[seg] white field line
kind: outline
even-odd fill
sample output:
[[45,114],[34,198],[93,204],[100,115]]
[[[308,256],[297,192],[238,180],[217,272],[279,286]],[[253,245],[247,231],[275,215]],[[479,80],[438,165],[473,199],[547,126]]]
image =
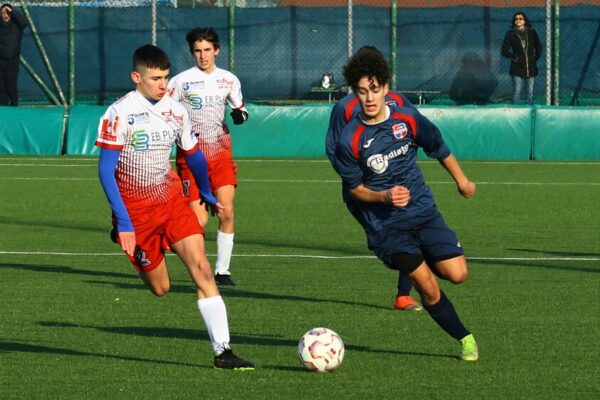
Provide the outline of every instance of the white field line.
[[[371,255],[345,256],[310,255],[302,254],[233,254],[233,257],[268,258],[301,258],[324,259],[330,259],[334,260],[339,259],[376,259],[376,257]],[[466,257],[470,260],[491,261],[600,261],[600,257]],[[15,255],[38,256],[85,256],[89,257],[108,256],[124,256],[121,252],[102,253],[92,252],[48,252],[40,251],[36,252],[16,251],[0,251],[0,255]],[[167,256],[175,256],[175,254],[167,253]],[[217,254],[206,254],[213,257]]]
[[[600,186],[600,182],[478,182],[474,182],[479,185],[516,185],[557,186]],[[283,179],[238,179],[238,181],[243,182],[268,183],[292,183],[327,184],[334,183],[339,184],[341,180],[305,180]],[[6,181],[10,180],[19,181],[94,181],[99,182],[98,178],[86,178],[64,177],[0,177],[0,181]],[[441,185],[450,184],[454,185],[456,183],[449,181],[428,181],[427,184],[434,185]]]
[[[599,161],[585,161],[581,162],[577,161],[535,161],[531,160],[527,161],[481,161],[461,160],[460,164],[485,164],[508,165],[532,165],[536,164],[551,165],[600,165]],[[236,163],[326,163],[330,163],[328,159],[236,159]],[[0,166],[45,166],[49,167],[80,166],[88,167],[97,165],[98,157],[85,158],[69,159],[69,161],[78,162],[88,162],[92,164],[42,164],[32,163],[28,164],[16,163],[0,163]],[[65,160],[59,157],[51,158],[29,157],[0,157],[0,161],[38,161],[54,161],[61,162]],[[439,163],[435,160],[419,160],[418,163]]]

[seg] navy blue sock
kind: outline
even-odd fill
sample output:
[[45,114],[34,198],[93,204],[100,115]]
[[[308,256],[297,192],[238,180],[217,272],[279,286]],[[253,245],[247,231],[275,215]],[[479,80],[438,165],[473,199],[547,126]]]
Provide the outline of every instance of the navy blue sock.
[[465,328],[457,314],[452,304],[443,291],[441,291],[441,296],[440,301],[433,305],[428,305],[423,302],[424,307],[438,325],[451,336],[457,340],[460,340],[471,333]]
[[412,283],[411,279],[407,275],[403,273],[399,273],[398,285],[397,287],[398,289],[397,296],[405,296],[409,295],[410,291],[412,288]]

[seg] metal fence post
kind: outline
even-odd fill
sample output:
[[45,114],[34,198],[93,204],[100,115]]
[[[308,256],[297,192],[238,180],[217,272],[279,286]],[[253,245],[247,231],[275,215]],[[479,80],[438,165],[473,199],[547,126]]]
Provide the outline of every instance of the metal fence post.
[[75,0],[69,0],[69,11],[68,15],[69,25],[69,64],[68,75],[69,73],[68,91],[69,99],[68,104],[72,107],[75,103]]
[[235,68],[235,12],[236,0],[230,0],[229,3],[229,23],[228,21],[229,27],[229,70],[234,74]]
[[554,32],[554,105],[560,105],[560,51],[560,0],[555,0],[555,9]]
[[390,89],[397,89],[397,76],[396,72],[397,68],[397,0],[392,0],[391,17],[391,30],[390,34],[391,40],[390,46],[391,56],[390,64],[391,74],[391,84]]

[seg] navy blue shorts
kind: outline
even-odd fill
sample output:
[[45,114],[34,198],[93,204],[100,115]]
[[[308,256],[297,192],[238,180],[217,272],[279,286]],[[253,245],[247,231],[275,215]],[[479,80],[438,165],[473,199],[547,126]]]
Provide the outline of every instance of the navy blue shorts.
[[422,255],[428,263],[434,262],[463,255],[464,253],[456,234],[448,227],[441,215],[438,211],[431,218],[412,227],[400,226],[389,226],[378,232],[376,236],[370,238],[370,247],[377,257],[385,263],[387,267],[392,267],[391,256],[398,253],[406,253],[416,255]]

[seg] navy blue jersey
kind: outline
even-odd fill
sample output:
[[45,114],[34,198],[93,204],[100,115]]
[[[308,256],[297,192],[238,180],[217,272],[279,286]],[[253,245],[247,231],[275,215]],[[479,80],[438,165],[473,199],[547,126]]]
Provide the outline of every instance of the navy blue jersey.
[[450,155],[450,151],[444,142],[437,127],[425,117],[414,109],[388,106],[389,117],[378,124],[367,125],[360,119],[360,115],[355,116],[343,130],[336,147],[334,161],[335,169],[342,178],[344,186],[350,189],[357,187],[361,183],[371,190],[382,191],[401,184],[410,190],[411,198],[407,207],[397,208],[390,204],[355,202],[359,216],[354,215],[368,233],[378,231],[387,226],[394,224],[403,224],[410,227],[438,212],[437,211],[431,190],[426,184],[422,173],[417,163],[417,151],[421,147],[430,158],[444,159]]
[[[361,111],[359,100],[354,93],[350,93],[338,101],[333,108],[330,117],[329,125],[327,130],[325,147],[327,156],[334,167],[333,163],[336,145],[343,130],[350,120]],[[412,103],[400,92],[390,90],[386,96],[385,99],[387,105],[416,109]]]

